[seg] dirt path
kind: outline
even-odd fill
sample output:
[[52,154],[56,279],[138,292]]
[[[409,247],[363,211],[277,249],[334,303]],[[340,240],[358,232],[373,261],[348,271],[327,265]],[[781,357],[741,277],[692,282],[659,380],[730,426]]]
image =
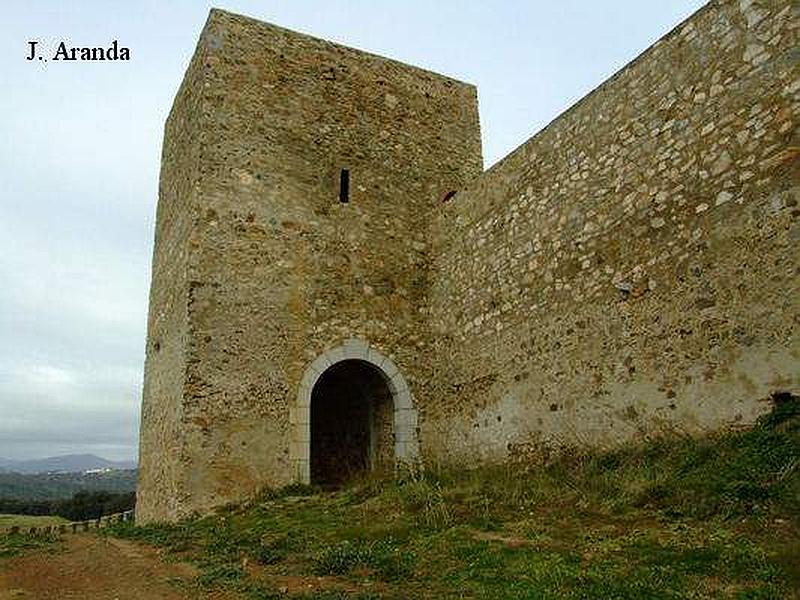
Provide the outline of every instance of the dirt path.
[[0,562],[0,600],[20,599],[57,600],[180,600],[196,598],[196,594],[181,591],[171,580],[189,580],[198,573],[191,565],[163,562],[154,549],[127,541],[107,538],[91,534],[65,535],[65,549],[53,553],[37,552]]

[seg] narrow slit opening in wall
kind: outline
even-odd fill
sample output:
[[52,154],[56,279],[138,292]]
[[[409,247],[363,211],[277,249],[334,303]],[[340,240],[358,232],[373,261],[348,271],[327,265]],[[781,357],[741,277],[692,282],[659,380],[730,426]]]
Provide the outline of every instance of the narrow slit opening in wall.
[[340,177],[339,198],[340,203],[349,203],[349,169],[341,169],[340,173]]
[[448,191],[442,195],[441,202],[445,203],[453,199],[457,192],[455,190],[452,190]]

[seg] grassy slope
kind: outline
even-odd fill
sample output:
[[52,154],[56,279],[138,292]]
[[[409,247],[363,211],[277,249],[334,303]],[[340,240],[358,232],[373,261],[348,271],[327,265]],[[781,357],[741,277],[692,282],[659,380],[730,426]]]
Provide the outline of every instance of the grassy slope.
[[112,533],[166,547],[168,555],[196,563],[202,570],[197,586],[236,588],[247,598],[534,598],[665,598],[710,597],[772,598],[793,597],[800,586],[800,407],[796,400],[783,402],[751,431],[695,440],[658,441],[608,454],[564,457],[544,466],[527,469],[511,465],[480,470],[431,472],[402,482],[363,481],[331,494],[296,488],[266,493],[246,506],[228,508],[216,516],[145,528],[120,525]]
[[[48,553],[60,551],[62,539],[57,533],[40,533],[32,534],[28,533],[14,534],[0,533],[0,560],[5,559],[12,558],[28,552],[44,552]],[[2,567],[2,562],[0,562],[0,567]],[[4,590],[0,590],[0,598],[2,591]]]
[[29,527],[40,527],[50,525],[56,525],[69,522],[65,519],[57,516],[37,516],[6,514],[0,514],[0,531],[14,526],[18,526],[22,528]]
[[[5,559],[15,557],[27,552],[37,551],[50,552],[57,551],[61,546],[61,537],[56,533],[39,533],[33,534],[27,533],[27,528],[68,523],[65,519],[55,516],[35,516],[0,514],[0,559]],[[7,530],[13,526],[19,526],[24,533],[10,534]]]

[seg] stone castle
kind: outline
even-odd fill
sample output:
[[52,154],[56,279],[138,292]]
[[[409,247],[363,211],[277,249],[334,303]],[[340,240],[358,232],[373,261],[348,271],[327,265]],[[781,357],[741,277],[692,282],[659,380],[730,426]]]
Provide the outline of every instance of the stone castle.
[[800,7],[792,0],[714,0],[493,167],[483,173],[476,88],[460,81],[227,12],[212,10],[165,127],[150,301],[142,416],[138,520],[172,520],[246,497],[266,486],[306,483],[336,484],[360,472],[417,463],[473,464],[537,458],[566,448],[610,446],[658,435],[699,433],[752,424],[776,393],[800,393],[800,134]]

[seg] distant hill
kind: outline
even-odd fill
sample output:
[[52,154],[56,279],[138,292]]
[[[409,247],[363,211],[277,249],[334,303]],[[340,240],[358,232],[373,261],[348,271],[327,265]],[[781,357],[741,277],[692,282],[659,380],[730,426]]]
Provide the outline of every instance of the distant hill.
[[25,474],[46,473],[74,473],[104,469],[128,470],[137,468],[135,461],[112,461],[90,454],[75,454],[28,460],[12,460],[0,458],[0,473],[9,472]]
[[0,473],[0,498],[5,498],[25,500],[52,500],[72,497],[77,491],[105,491],[115,493],[125,493],[135,491],[137,479],[137,470],[113,470],[101,472],[44,473],[28,474],[13,472]]

